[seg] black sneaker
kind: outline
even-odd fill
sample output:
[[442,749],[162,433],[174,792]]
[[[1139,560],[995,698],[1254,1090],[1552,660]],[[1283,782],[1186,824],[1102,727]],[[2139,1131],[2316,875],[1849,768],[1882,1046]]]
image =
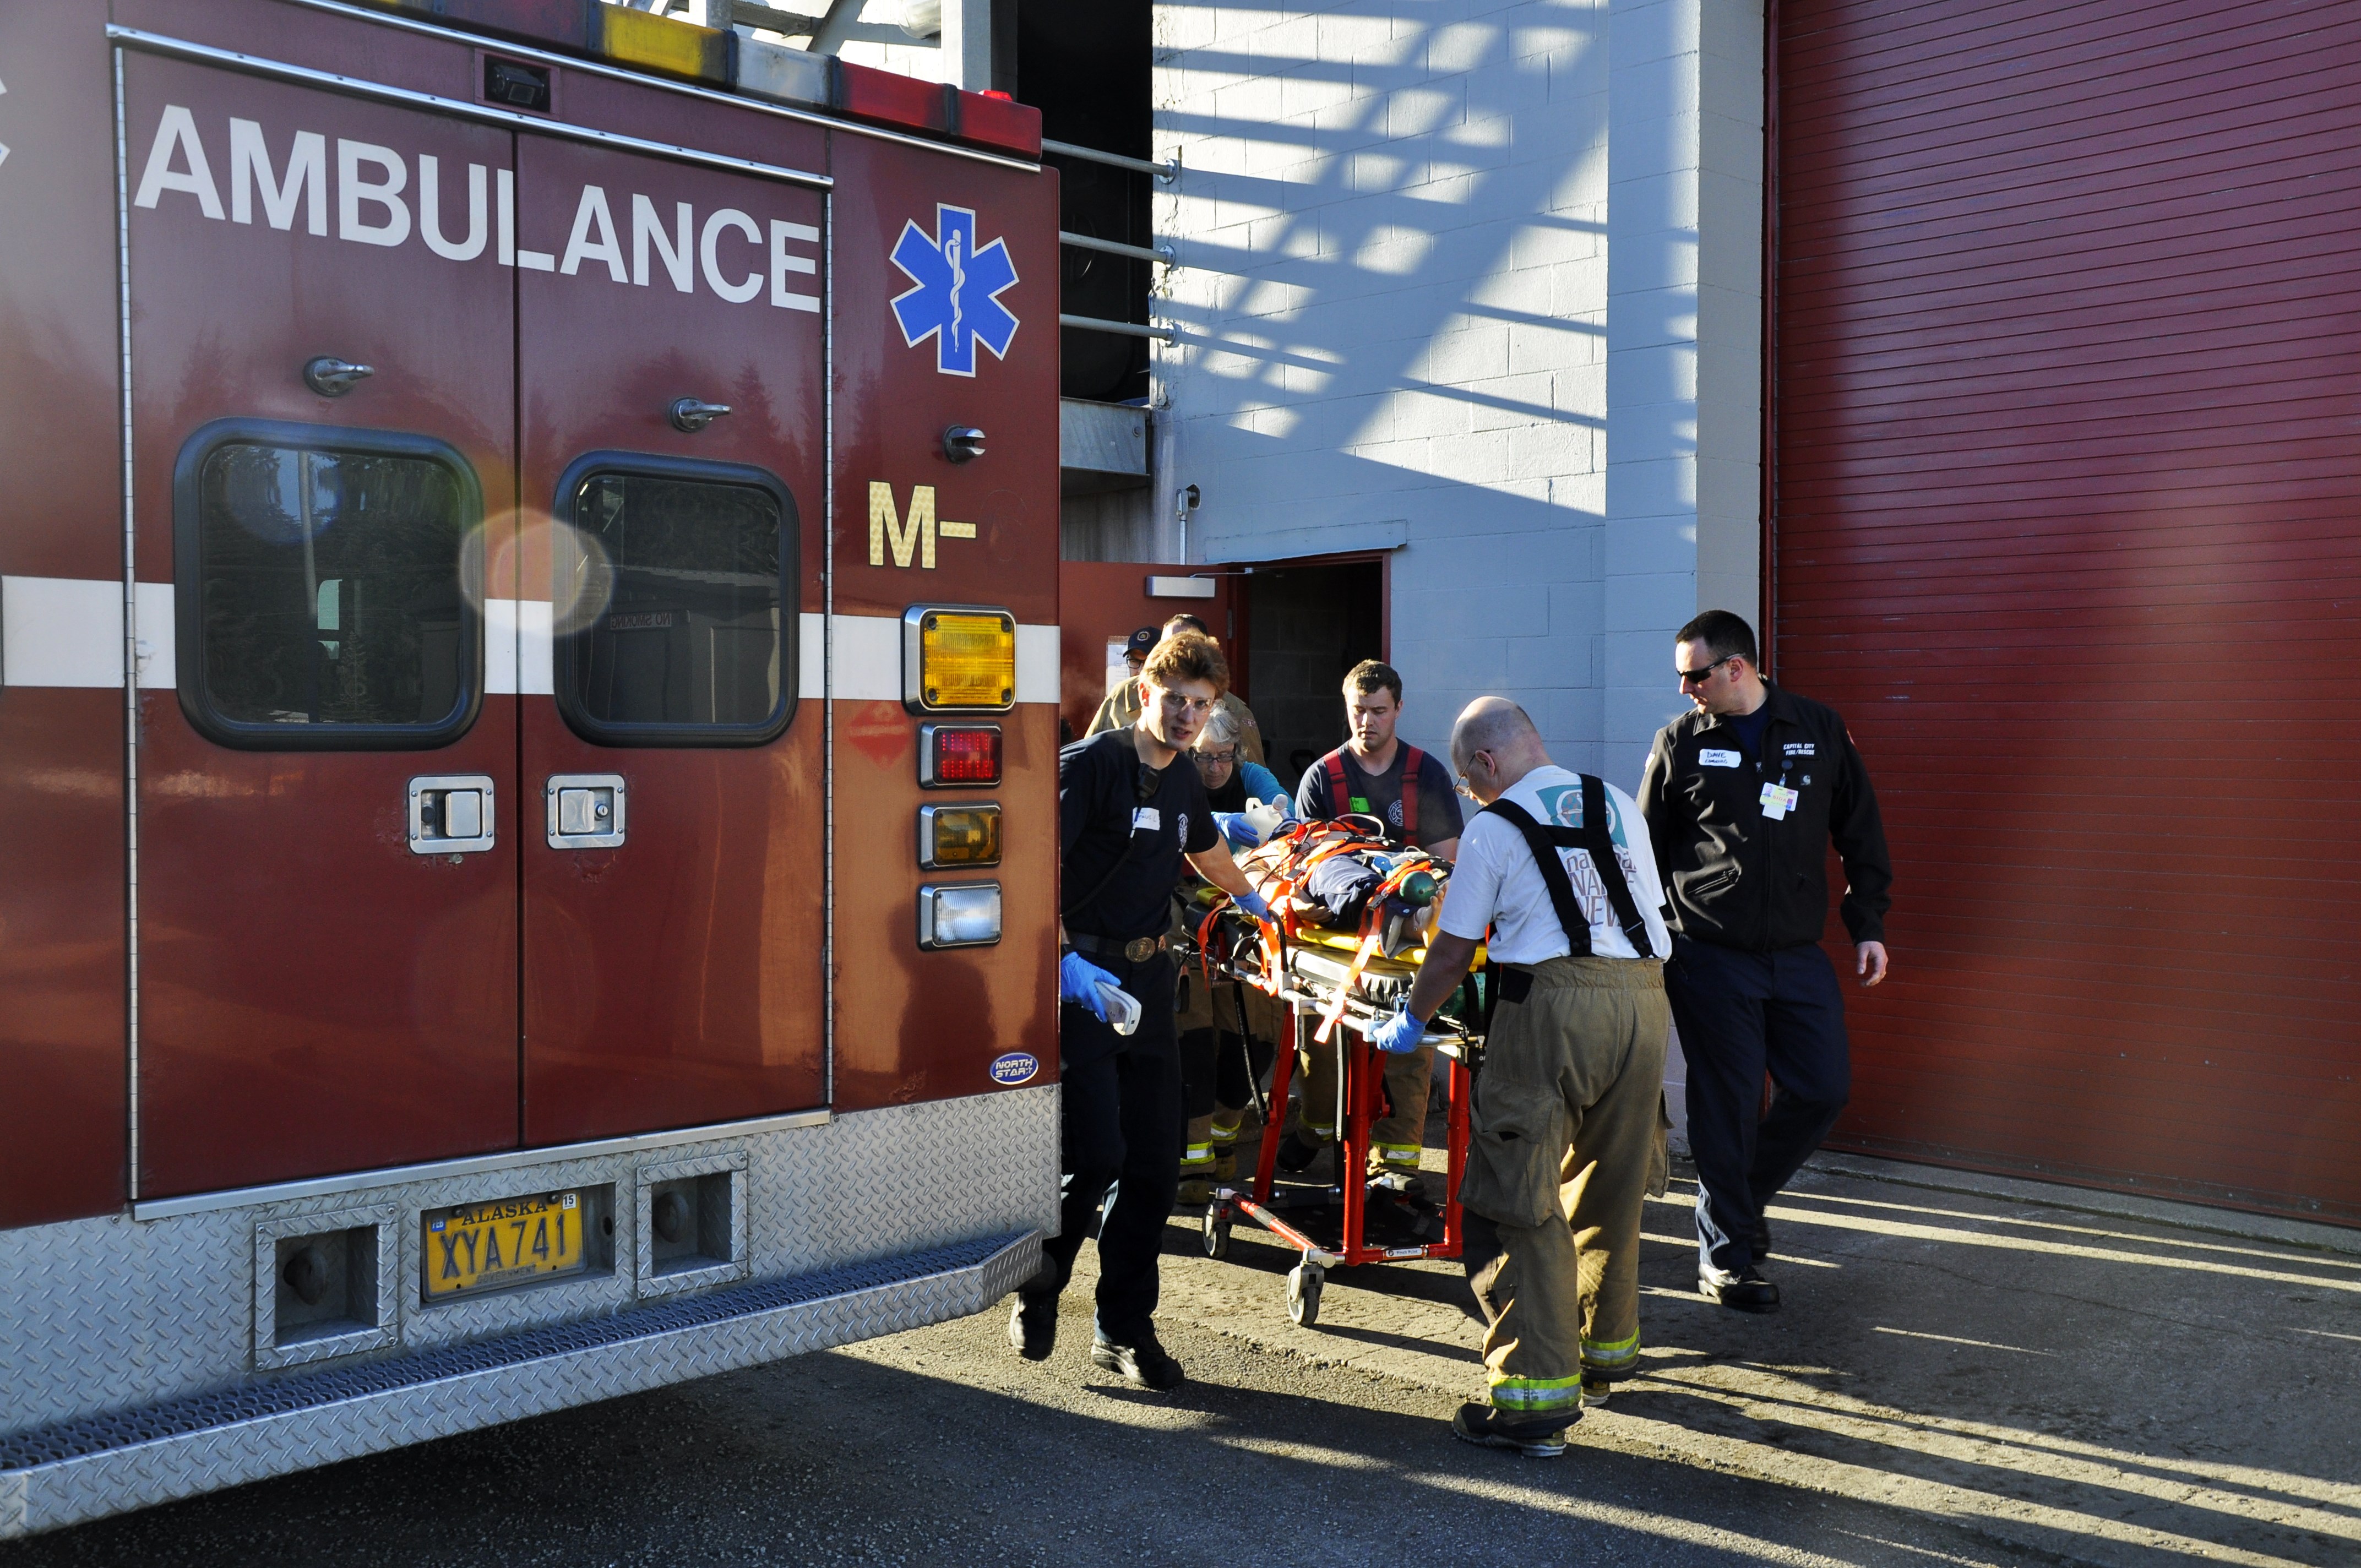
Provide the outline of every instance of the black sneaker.
[[1766,1215],[1757,1215],[1752,1244],[1752,1260],[1758,1264],[1767,1260],[1771,1255],[1773,1245],[1771,1228]]
[[1053,1353],[1057,1329],[1059,1292],[1054,1265],[1045,1261],[1044,1268],[1016,1292],[1009,1325],[1009,1338],[1013,1347],[1025,1359],[1037,1362],[1048,1359]]
[[1090,1360],[1100,1369],[1115,1374],[1135,1386],[1151,1391],[1170,1391],[1187,1381],[1180,1364],[1163,1350],[1151,1329],[1140,1334],[1133,1344],[1119,1344],[1095,1334]]
[[1722,1305],[1743,1311],[1767,1313],[1777,1310],[1780,1300],[1778,1288],[1751,1266],[1741,1273],[1708,1268],[1700,1271],[1698,1288],[1702,1294]]
[[1301,1174],[1311,1167],[1317,1159],[1326,1146],[1319,1143],[1306,1144],[1300,1135],[1290,1135],[1282,1144],[1275,1158],[1275,1165],[1279,1170],[1291,1174]]
[[1565,1425],[1551,1418],[1510,1421],[1497,1409],[1485,1404],[1463,1404],[1452,1421],[1454,1434],[1461,1440],[1477,1445],[1515,1451],[1530,1458],[1551,1458],[1562,1456],[1566,1447]]

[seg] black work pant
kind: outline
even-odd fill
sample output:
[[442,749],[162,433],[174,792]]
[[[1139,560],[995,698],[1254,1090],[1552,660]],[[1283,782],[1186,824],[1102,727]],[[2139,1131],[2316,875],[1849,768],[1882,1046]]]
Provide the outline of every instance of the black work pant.
[[1174,967],[1168,955],[1159,954],[1142,963],[1090,954],[1091,961],[1112,973],[1141,1005],[1143,1018],[1127,1039],[1082,1006],[1066,1003],[1060,1009],[1061,1099],[1061,1233],[1043,1246],[1061,1288],[1097,1215],[1100,1274],[1096,1300],[1098,1331],[1117,1343],[1131,1343],[1149,1327],[1159,1297],[1158,1264],[1167,1219],[1176,1200],[1184,1126],[1181,1079],[1174,1021]]
[[1220,1106],[1235,1110],[1253,1103],[1254,1085],[1273,1059],[1274,1047],[1268,1041],[1242,1037],[1235,1032],[1198,1028],[1180,1036],[1180,1049],[1183,1074],[1186,1114],[1191,1118],[1212,1116]]
[[[1676,936],[1664,978],[1686,1065],[1688,1131],[1699,1187],[1696,1218],[1701,1266],[1741,1274],[1752,1265],[1754,1227],[1770,1200],[1780,1191],[1830,1130],[1850,1097],[1850,1063],[1840,985],[1825,950],[1814,943],[1766,952],[1746,952]],[[1775,1089],[1769,1112],[1761,1110],[1766,1069]]]

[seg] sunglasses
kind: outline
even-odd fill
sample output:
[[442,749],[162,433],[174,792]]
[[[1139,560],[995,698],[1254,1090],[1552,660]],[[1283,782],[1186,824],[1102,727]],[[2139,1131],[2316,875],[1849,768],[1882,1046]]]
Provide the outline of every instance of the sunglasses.
[[1675,673],[1680,685],[1686,685],[1692,684],[1701,685],[1709,680],[1716,670],[1737,655],[1728,655],[1711,662],[1697,669],[1686,671],[1676,669]]

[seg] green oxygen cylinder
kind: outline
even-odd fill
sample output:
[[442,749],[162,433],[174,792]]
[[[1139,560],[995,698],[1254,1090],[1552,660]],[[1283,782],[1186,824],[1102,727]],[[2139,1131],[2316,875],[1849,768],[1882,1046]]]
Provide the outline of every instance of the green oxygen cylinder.
[[1399,895],[1402,902],[1413,907],[1423,907],[1434,899],[1439,889],[1433,874],[1424,871],[1416,871],[1405,878],[1399,890]]

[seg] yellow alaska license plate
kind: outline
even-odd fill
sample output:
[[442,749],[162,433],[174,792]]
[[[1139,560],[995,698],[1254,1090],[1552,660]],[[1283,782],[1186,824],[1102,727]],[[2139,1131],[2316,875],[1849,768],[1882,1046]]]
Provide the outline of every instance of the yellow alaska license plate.
[[423,1247],[426,1296],[432,1299],[502,1288],[587,1268],[583,1207],[579,1191],[567,1191],[454,1208],[424,1214]]

